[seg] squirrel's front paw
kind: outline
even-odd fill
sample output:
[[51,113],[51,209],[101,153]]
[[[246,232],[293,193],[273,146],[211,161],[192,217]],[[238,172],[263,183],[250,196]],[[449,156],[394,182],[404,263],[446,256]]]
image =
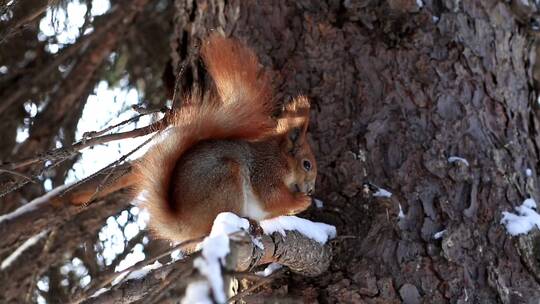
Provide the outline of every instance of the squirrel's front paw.
[[291,206],[293,207],[289,213],[289,215],[293,215],[301,212],[309,208],[312,202],[312,198],[310,196],[306,195],[303,193],[298,193],[294,196],[296,196],[296,202],[295,206]]
[[264,233],[261,227],[258,222],[249,218],[248,219],[248,220],[250,224],[249,233],[255,236],[260,236],[264,234]]

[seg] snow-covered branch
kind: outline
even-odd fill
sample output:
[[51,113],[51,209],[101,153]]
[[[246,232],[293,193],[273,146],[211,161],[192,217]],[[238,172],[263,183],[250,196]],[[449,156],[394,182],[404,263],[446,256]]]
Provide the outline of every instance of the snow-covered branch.
[[[244,230],[230,234],[229,250],[223,260],[223,274],[220,279],[230,276],[235,273],[252,271],[256,267],[271,263],[276,263],[287,267],[293,272],[307,276],[315,276],[319,275],[328,269],[331,259],[331,245],[321,242],[321,237],[313,239],[314,235],[284,228],[270,234],[254,235],[248,233]],[[186,288],[192,284],[199,286],[208,280],[208,276],[200,273],[200,261],[209,258],[204,256],[204,244],[203,249],[181,260],[176,261],[156,269],[149,270],[143,275],[116,285],[105,291],[88,299],[84,303],[130,303],[142,299],[156,289],[163,289],[173,282],[175,288]],[[210,297],[212,283],[204,283],[204,288],[190,288],[189,296],[202,296],[193,291],[198,290],[205,293],[203,296],[215,302],[215,290]],[[313,226],[326,227],[314,234],[326,233],[328,238],[334,237],[335,231],[328,225],[310,222]],[[305,224],[310,221],[300,219],[301,223]],[[294,217],[289,224],[299,218]]]

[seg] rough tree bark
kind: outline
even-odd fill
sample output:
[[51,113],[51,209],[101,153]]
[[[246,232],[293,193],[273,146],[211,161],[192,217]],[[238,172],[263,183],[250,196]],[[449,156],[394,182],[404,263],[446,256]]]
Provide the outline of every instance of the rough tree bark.
[[[533,303],[540,297],[540,233],[534,232],[522,237],[509,237],[500,222],[503,211],[509,211],[528,197],[539,199],[538,182],[540,143],[537,96],[533,79],[540,69],[535,70],[535,44],[528,23],[534,8],[523,1],[465,0],[407,0],[329,1],[174,0],[174,30],[171,34],[170,66],[179,67],[184,60],[189,64],[182,81],[183,92],[191,87],[205,85],[204,70],[196,56],[189,55],[212,29],[241,39],[256,50],[263,64],[271,69],[278,99],[282,101],[301,93],[310,96],[313,106],[310,134],[318,161],[319,173],[316,196],[324,202],[324,208],[312,208],[303,216],[336,225],[340,237],[334,244],[334,256],[328,272],[316,278],[287,275],[254,291],[247,302],[366,303]],[[7,235],[13,226],[17,233],[0,239],[0,256],[5,257],[27,238],[41,231],[47,231],[25,255],[29,257],[14,264],[21,286],[14,285],[11,273],[0,273],[0,302],[30,301],[36,273],[44,273],[49,262],[56,268],[63,257],[83,250],[77,245],[95,235],[104,219],[126,206],[127,202],[113,194],[83,210],[69,204],[43,205],[28,214],[0,223],[0,231]],[[182,296],[183,288],[166,287],[135,303],[167,303]],[[24,155],[34,155],[38,146],[45,150],[54,140],[55,132],[43,130],[32,135]],[[0,156],[13,152],[15,123],[2,119],[0,131],[10,143],[7,148],[0,146]],[[114,48],[114,36],[106,53],[94,47],[99,60],[80,61],[92,74]],[[70,107],[79,101],[66,86],[57,94],[64,102],[57,107]],[[6,82],[1,96],[23,96],[28,93]],[[35,81],[21,69],[15,77],[19,86]],[[391,197],[377,197],[372,194],[379,186],[393,193]],[[126,30],[128,38],[137,37],[140,21]],[[166,13],[155,8],[146,20],[156,20]],[[20,202],[13,200],[0,207],[5,212],[12,210]],[[86,91],[72,78],[64,81],[79,89],[76,96]],[[51,68],[59,57],[47,58],[43,67]],[[62,242],[61,233],[70,228],[69,242]],[[5,106],[5,117],[21,110]],[[449,162],[451,156],[463,157],[467,162]],[[56,111],[49,111],[57,123],[63,118]],[[23,21],[35,25],[37,19],[29,15]],[[179,71],[164,74],[164,83]],[[95,79],[80,76],[90,86]],[[16,97],[19,109],[25,98]],[[104,276],[108,278],[115,271],[112,267]],[[106,36],[124,32],[117,28]],[[434,236],[443,230],[442,239]],[[36,36],[36,28],[27,35]]]
[[[308,302],[422,302],[523,303],[536,301],[540,296],[537,259],[525,249],[537,251],[538,237],[510,238],[500,223],[501,212],[520,204],[525,197],[538,197],[538,124],[531,72],[532,39],[516,18],[510,4],[496,1],[326,1],[205,1],[177,0],[177,39],[172,45],[188,49],[212,29],[237,37],[254,47],[265,65],[273,69],[280,96],[308,95],[314,102],[310,130],[318,159],[320,176],[316,193],[325,203],[325,209],[311,211],[312,217],[336,224],[341,235],[355,236],[341,241],[329,273],[315,280],[294,276],[273,288],[280,290],[288,286],[288,294]],[[394,194],[389,199],[371,198],[367,183],[387,189]],[[448,162],[450,155],[466,158],[470,165]],[[442,239],[434,239],[434,233],[445,230]],[[197,83],[197,67],[189,71]],[[186,57],[180,49],[176,55],[179,60]],[[525,175],[526,168],[532,168],[532,178]],[[405,218],[397,219],[401,207]]]

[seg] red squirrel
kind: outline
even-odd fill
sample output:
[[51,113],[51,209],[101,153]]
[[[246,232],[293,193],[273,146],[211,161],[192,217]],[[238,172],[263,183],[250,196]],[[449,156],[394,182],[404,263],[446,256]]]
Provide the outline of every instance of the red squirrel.
[[301,95],[286,105],[278,119],[272,118],[273,103],[274,99],[268,75],[261,69],[255,53],[236,40],[213,34],[203,43],[201,51],[203,60],[215,86],[216,95],[204,101],[194,95],[190,96],[189,102],[174,113],[170,128],[165,130],[162,140],[150,148],[142,160],[136,163],[137,189],[142,192],[141,200],[150,213],[149,227],[160,236],[168,240],[183,241],[203,236],[210,232],[214,218],[221,212],[230,212],[257,221],[283,215],[296,214],[309,207],[317,173],[316,160],[306,137],[310,104],[307,98]]
[[[162,132],[162,136],[134,166],[135,172],[117,182],[121,187],[134,183],[138,198],[150,214],[149,226],[159,237],[178,242],[209,235],[215,217],[222,212],[230,212],[257,221],[283,215],[297,214],[310,206],[317,173],[317,165],[306,136],[309,120],[310,101],[304,96],[296,97],[283,108],[281,115],[273,119],[274,100],[268,74],[263,71],[254,52],[236,40],[213,34],[203,43],[201,50],[203,60],[214,84],[214,92],[209,99],[193,93],[181,107],[170,115],[170,126]],[[109,193],[119,187],[109,187],[102,192]],[[83,201],[85,195],[76,199]]]

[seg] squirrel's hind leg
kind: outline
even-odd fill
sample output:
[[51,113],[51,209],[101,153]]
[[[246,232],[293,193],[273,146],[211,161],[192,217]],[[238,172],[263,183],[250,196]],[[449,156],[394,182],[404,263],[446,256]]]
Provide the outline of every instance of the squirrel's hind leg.
[[195,187],[192,180],[177,184],[179,191],[177,192],[180,197],[178,212],[178,221],[180,221],[183,229],[182,234],[182,239],[189,239],[196,238],[210,234],[214,219],[220,212],[232,212],[240,216],[243,199],[243,180],[241,172],[242,168],[238,162],[230,158],[224,157],[219,160],[219,165],[210,167],[200,167],[197,169],[207,171],[203,174],[196,174],[201,178]]

